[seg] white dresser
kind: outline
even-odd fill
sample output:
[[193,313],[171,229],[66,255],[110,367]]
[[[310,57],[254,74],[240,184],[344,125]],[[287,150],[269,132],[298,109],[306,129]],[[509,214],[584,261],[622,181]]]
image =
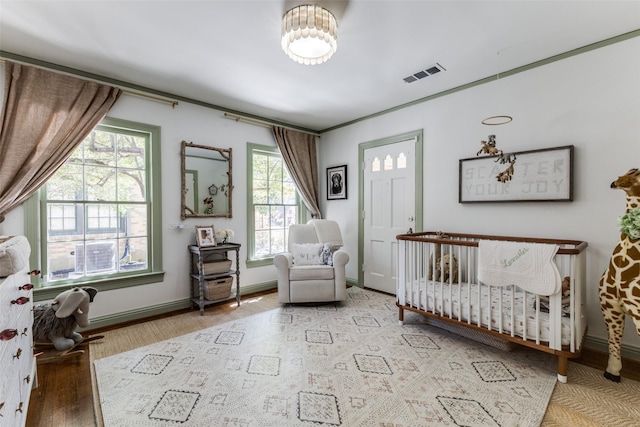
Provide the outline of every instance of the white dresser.
[[36,365],[33,353],[33,336],[32,332],[33,318],[33,302],[29,271],[29,259],[30,249],[27,239],[22,236],[10,237],[0,237],[0,426],[12,427],[25,426],[29,399],[32,387],[35,381]]

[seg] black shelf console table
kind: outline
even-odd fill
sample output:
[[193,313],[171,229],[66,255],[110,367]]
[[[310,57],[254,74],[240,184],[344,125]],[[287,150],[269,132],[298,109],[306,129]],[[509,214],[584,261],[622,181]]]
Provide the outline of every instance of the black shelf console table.
[[[188,247],[190,254],[190,277],[191,297],[192,305],[200,308],[200,315],[204,315],[204,308],[209,305],[229,300],[236,299],[238,306],[240,305],[240,271],[239,252],[241,245],[234,243],[226,243],[208,247],[199,247],[196,245],[189,245]],[[235,288],[232,284],[232,290],[228,297],[212,300],[205,299],[204,294],[204,287],[207,281],[229,276],[235,275]],[[233,269],[213,274],[205,274],[204,264],[207,262],[227,260],[229,251],[235,251],[235,270]]]

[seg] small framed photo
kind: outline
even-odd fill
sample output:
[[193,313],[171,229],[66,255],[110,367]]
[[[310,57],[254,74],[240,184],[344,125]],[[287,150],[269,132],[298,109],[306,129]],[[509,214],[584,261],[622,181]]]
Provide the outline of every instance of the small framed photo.
[[214,226],[213,225],[209,226],[196,226],[196,239],[198,247],[205,247],[216,246],[216,242]]
[[347,165],[333,167],[327,168],[327,200],[343,199],[347,199]]

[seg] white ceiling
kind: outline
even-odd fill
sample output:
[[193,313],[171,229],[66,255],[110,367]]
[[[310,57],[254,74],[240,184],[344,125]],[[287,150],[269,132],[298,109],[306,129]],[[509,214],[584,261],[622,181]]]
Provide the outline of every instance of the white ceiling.
[[[14,1],[0,0],[0,48],[3,52],[52,63],[161,91],[307,129],[321,131],[413,101],[607,39],[640,29],[640,0],[614,1],[506,1],[377,1],[373,0],[315,1],[333,12],[338,21],[338,50],[327,63],[313,66],[300,65],[288,58],[280,48],[280,23],[282,15],[294,5],[313,2],[281,0],[242,1]],[[442,64],[446,71],[413,83],[404,83],[403,78],[436,63]]]

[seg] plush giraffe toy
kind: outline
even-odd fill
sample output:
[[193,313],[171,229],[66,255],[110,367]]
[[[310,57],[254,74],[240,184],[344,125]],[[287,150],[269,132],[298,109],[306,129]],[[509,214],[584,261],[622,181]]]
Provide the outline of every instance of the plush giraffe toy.
[[[622,233],[619,242],[613,252],[607,269],[600,280],[599,291],[601,308],[608,331],[609,358],[608,363],[604,376],[611,381],[620,382],[620,372],[622,365],[620,351],[626,313],[632,318],[640,336],[640,239],[634,239]],[[636,208],[640,207],[640,169],[631,169],[626,174],[619,177],[611,184],[611,188],[624,190],[626,194],[626,212]]]

